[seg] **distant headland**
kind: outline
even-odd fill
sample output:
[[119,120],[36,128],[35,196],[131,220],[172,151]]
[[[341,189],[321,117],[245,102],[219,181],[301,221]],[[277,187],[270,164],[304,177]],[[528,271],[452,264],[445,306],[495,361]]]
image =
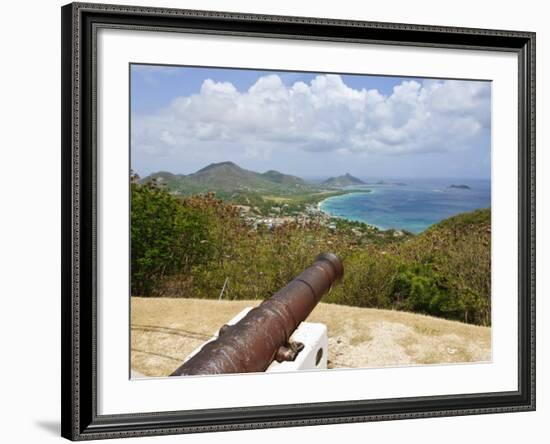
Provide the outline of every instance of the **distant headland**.
[[459,189],[470,190],[471,188],[467,185],[462,184],[458,185],[453,184],[448,187],[448,188],[453,189]]

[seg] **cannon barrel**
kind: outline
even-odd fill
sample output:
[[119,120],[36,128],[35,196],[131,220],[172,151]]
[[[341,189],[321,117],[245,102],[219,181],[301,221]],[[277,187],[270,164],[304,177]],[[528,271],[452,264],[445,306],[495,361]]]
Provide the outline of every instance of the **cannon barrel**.
[[217,339],[205,344],[200,351],[185,362],[173,372],[171,376],[258,372],[264,372],[273,361],[293,360],[300,350],[289,343],[290,337],[301,322],[305,320],[331,286],[344,275],[342,261],[333,253],[324,253],[316,257],[313,263],[287,285],[257,307],[252,309],[240,321],[233,325],[225,325],[221,328]]

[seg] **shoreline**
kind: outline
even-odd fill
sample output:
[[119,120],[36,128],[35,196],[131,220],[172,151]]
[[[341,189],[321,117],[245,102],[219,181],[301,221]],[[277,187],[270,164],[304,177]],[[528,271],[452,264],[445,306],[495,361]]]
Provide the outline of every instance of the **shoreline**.
[[340,198],[344,196],[348,196],[354,194],[369,194],[373,193],[373,190],[369,189],[364,189],[366,190],[342,190],[342,192],[341,193],[330,196],[324,198],[318,202],[317,201],[317,206],[318,210],[323,212],[329,215],[328,212],[324,211],[321,207],[323,203],[331,199],[336,198]]
[[347,217],[334,214],[330,212],[323,208],[323,203],[331,199],[338,198],[345,196],[356,194],[369,194],[373,192],[373,191],[369,189],[367,190],[350,190],[350,192],[328,197],[322,200],[317,203],[317,208],[319,212],[321,212],[331,218],[340,219],[345,221],[365,224],[369,227],[374,228],[381,231],[396,230],[404,230],[400,228],[384,228],[380,226],[371,223],[364,220],[351,219]]
[[461,214],[479,210],[487,208],[488,207],[480,207],[469,210],[461,211],[439,219],[419,230],[410,228],[397,226],[385,227],[375,224],[363,219],[346,217],[346,216],[335,214],[325,208],[324,204],[331,199],[340,198],[347,195],[358,194],[369,194],[369,191],[365,192],[356,190],[350,191],[351,192],[340,195],[328,197],[318,202],[317,207],[318,211],[331,218],[338,219],[354,223],[360,223],[383,232],[393,230],[407,232],[416,235],[422,234],[431,227],[449,218],[451,218]]

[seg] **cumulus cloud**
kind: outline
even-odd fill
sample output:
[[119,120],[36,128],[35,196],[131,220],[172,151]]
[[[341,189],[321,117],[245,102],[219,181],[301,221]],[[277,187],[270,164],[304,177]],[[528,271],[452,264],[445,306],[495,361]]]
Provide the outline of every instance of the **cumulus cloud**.
[[133,116],[132,135],[133,148],[140,152],[157,155],[168,155],[174,152],[195,149],[202,144],[221,146],[238,144],[249,156],[268,157],[271,152],[283,146],[310,152],[328,152],[365,155],[370,153],[392,155],[422,152],[445,152],[470,148],[478,143],[484,131],[490,128],[490,83],[484,82],[446,80],[404,81],[394,87],[391,94],[385,96],[375,89],[356,89],[349,87],[339,75],[318,75],[308,83],[299,81],[287,86],[277,74],[260,77],[247,91],[240,92],[231,82],[218,82],[208,79],[204,81],[199,93],[175,98],[168,107],[153,114]]

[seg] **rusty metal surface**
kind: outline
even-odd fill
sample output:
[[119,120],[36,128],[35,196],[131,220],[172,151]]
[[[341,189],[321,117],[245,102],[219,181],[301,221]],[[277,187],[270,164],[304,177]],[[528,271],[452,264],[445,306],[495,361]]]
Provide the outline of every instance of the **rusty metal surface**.
[[301,322],[305,320],[331,286],[343,276],[343,264],[337,256],[331,253],[323,253],[316,258],[314,263],[288,284],[258,306],[248,312],[246,316],[234,325],[223,325],[217,339],[204,345],[201,350],[172,373],[172,376],[259,372],[264,372],[274,359],[281,360],[294,359],[299,352],[301,344],[289,344],[289,338]]

